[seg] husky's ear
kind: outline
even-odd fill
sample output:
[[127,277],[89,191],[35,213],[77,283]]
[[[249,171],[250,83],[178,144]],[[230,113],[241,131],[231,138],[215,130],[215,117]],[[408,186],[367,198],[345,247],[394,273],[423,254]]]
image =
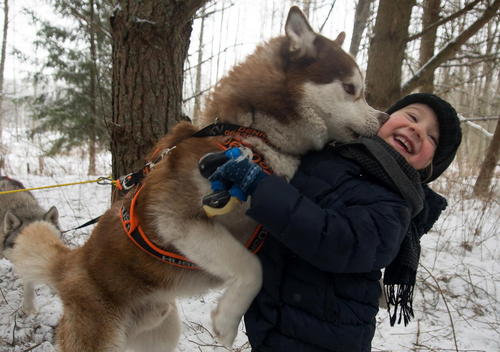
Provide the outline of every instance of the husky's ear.
[[22,221],[13,213],[10,210],[5,214],[3,224],[4,232],[7,233],[21,226],[22,225]]
[[44,214],[43,219],[44,220],[50,222],[56,226],[57,228],[59,225],[58,221],[58,217],[59,217],[57,208],[54,206],[53,206]]
[[316,56],[316,49],[314,43],[314,41],[317,35],[313,30],[302,12],[297,6],[294,6],[290,9],[285,26],[285,32],[290,41],[290,45],[289,50],[295,57],[300,58],[308,57],[312,58]]
[[339,33],[339,34],[335,40],[336,43],[340,46],[342,46],[346,36],[345,32],[343,32]]

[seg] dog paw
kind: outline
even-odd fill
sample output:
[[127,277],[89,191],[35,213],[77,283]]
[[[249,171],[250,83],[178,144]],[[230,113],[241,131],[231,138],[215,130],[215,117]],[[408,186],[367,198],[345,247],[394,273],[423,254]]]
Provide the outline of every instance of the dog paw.
[[213,328],[217,341],[224,345],[226,348],[231,348],[236,337],[238,330],[239,320],[235,322],[234,319],[229,318],[228,316],[220,313],[219,309],[215,309],[211,314]]
[[35,310],[34,306],[23,306],[18,312],[20,317],[26,317],[28,316],[36,313],[36,308]]

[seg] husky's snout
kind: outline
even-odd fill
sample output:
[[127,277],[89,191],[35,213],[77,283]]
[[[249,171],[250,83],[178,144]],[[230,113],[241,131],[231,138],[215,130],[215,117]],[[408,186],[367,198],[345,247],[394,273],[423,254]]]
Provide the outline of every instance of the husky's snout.
[[360,135],[370,137],[368,136],[373,136],[377,134],[380,127],[388,120],[389,116],[387,113],[374,109],[372,109],[369,114],[368,118],[365,120],[365,124],[363,127],[363,132],[365,133],[360,133]]
[[385,113],[374,109],[370,109],[370,110],[364,119],[360,118],[354,119],[351,127],[352,127],[355,133],[357,133],[358,137],[363,136],[368,137],[376,135],[379,129],[383,123],[387,120],[389,116]]
[[381,126],[389,119],[390,115],[384,112],[378,111],[376,117],[379,122],[380,127]]

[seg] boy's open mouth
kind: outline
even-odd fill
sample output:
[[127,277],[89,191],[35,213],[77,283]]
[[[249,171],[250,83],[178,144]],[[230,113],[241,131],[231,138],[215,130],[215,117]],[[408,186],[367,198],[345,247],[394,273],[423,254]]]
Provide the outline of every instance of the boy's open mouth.
[[410,154],[414,153],[413,152],[413,146],[411,142],[406,138],[404,136],[398,135],[396,136],[394,136],[394,140],[405,150]]

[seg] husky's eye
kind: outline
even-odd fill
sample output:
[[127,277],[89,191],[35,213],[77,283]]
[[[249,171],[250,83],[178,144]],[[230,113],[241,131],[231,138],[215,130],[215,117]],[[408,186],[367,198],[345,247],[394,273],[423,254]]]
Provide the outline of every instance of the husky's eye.
[[355,88],[353,84],[343,83],[343,88],[347,94],[352,95],[356,94],[355,93]]

